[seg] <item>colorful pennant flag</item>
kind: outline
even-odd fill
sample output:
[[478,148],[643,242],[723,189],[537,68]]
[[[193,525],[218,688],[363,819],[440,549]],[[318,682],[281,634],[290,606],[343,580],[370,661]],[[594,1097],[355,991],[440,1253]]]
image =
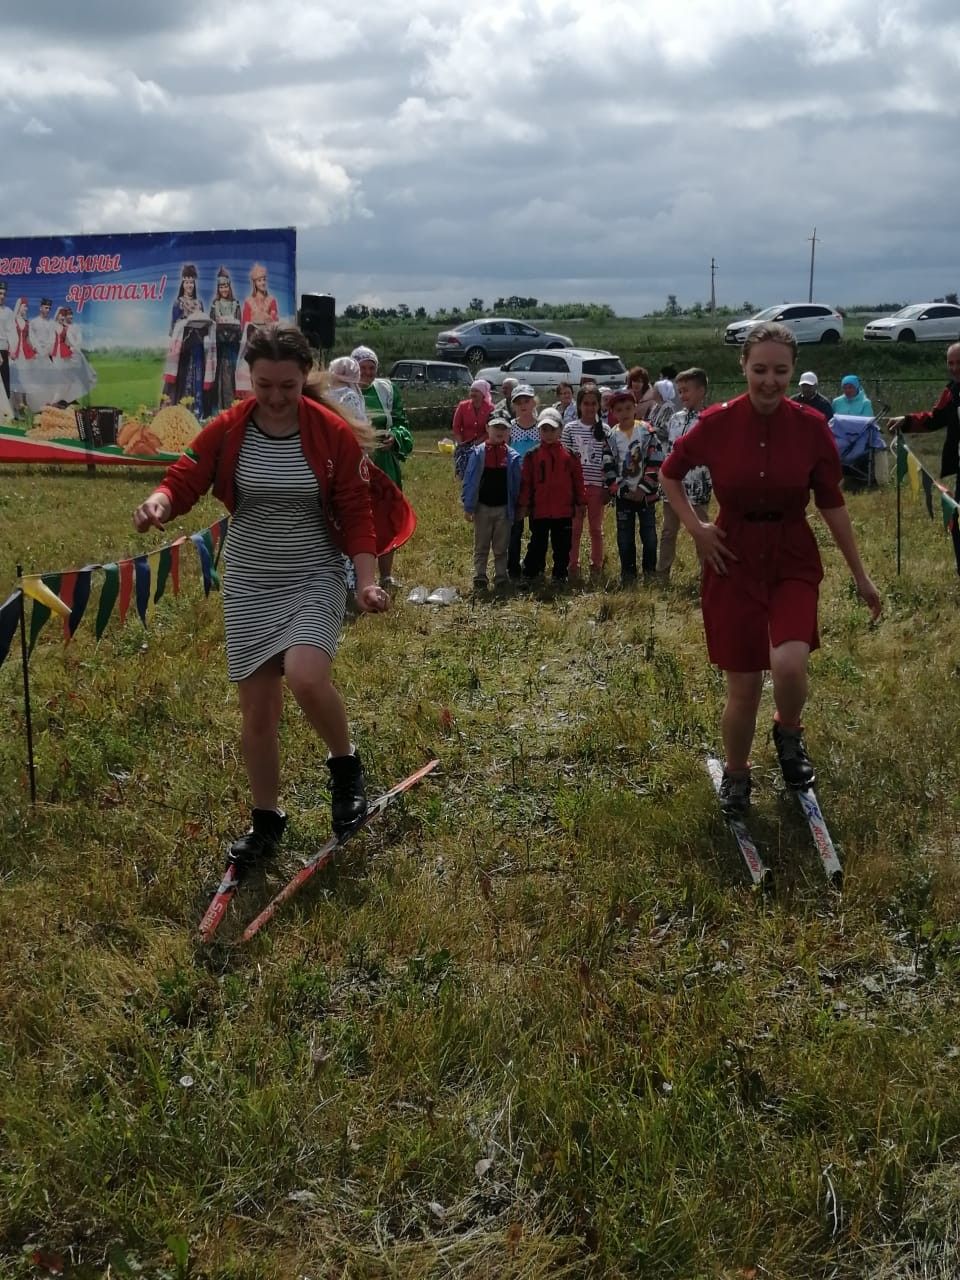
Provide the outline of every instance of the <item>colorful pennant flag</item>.
[[96,622],[95,632],[97,641],[101,638],[105,630],[119,595],[119,567],[115,562],[101,566],[104,573],[104,582],[101,592]]
[[170,573],[170,577],[173,584],[174,597],[178,596],[180,591],[180,551],[182,546],[186,540],[183,535],[170,545],[171,562]]
[[147,554],[134,558],[136,606],[142,623],[146,627],[146,618],[149,601],[151,582],[151,570]]
[[70,610],[59,597],[60,575],[55,573],[43,575],[33,575],[21,578],[21,586],[25,595],[31,598],[34,602],[31,614],[31,625],[28,646],[28,657],[32,652],[39,635],[54,609],[63,616],[69,616]]
[[933,502],[932,498],[933,488],[933,483],[932,478],[926,470],[921,467],[921,480],[927,512],[930,519],[934,519]]
[[119,594],[119,612],[121,625],[124,625],[132,594],[133,584],[133,560],[123,560],[118,563],[120,585]]
[[0,607],[0,666],[3,662],[18,628],[23,607],[23,594],[18,587]]
[[896,475],[898,484],[906,478],[908,465],[907,460],[908,449],[903,439],[902,434],[898,433],[896,441],[897,456]]
[[912,452],[908,451],[907,456],[907,462],[910,486],[911,492],[914,497],[918,497],[920,490],[920,476],[921,468],[918,460]]
[[88,565],[76,573],[76,578],[73,590],[71,615],[64,623],[67,639],[72,638],[84,616],[89,601],[91,590],[92,571],[100,566],[94,565]]
[[214,581],[214,573],[212,559],[212,549],[209,543],[209,531],[205,531],[206,539],[203,533],[196,533],[191,535],[191,540],[197,550],[201,567],[205,596],[208,596]]
[[170,574],[172,556],[170,547],[163,547],[157,557],[156,585],[153,597],[154,604],[158,602],[164,594],[167,580]]

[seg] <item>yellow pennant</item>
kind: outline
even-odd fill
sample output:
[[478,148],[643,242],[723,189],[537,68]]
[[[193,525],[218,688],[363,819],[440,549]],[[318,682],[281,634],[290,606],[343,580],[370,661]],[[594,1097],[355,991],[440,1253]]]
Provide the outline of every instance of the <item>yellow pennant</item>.
[[909,477],[910,489],[914,497],[918,496],[920,491],[920,465],[917,459],[913,453],[908,451],[907,456],[907,462]]
[[38,575],[21,577],[21,586],[25,595],[54,611],[66,618],[70,618],[71,612],[70,607],[46,585]]

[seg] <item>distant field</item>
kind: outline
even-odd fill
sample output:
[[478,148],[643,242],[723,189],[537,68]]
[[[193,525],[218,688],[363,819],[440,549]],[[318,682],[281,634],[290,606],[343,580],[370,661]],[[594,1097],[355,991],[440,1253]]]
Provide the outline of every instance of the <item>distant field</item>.
[[[711,378],[716,399],[739,392],[742,387],[737,350],[721,343],[722,328],[689,318],[673,319],[619,319],[603,323],[558,322],[551,328],[568,334],[580,345],[616,351],[627,365],[641,363],[654,375],[664,363],[705,368]],[[893,413],[924,405],[939,391],[945,377],[943,348],[940,344],[869,346],[858,336],[848,336],[840,346],[803,346],[798,369],[816,369],[826,394],[838,394],[840,377],[853,371],[862,378],[878,409],[888,402]],[[99,375],[94,401],[134,412],[140,405],[157,406],[161,386],[163,358],[158,352],[95,354],[91,357]],[[433,357],[437,324],[404,323],[382,326],[374,322],[361,326],[339,325],[335,354],[345,354],[362,341],[375,348],[385,369],[402,356]],[[456,395],[406,395],[405,402],[421,410],[414,425],[432,429],[443,427]],[[848,334],[858,335],[862,328],[859,318],[848,323]]]

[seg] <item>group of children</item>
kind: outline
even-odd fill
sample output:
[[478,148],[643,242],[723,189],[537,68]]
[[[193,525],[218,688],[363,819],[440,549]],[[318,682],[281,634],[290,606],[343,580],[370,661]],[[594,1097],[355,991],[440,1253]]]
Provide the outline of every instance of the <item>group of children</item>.
[[[652,423],[638,415],[637,395],[631,386],[611,391],[585,381],[577,391],[574,413],[561,403],[537,412],[534,389],[519,385],[510,397],[513,415],[496,408],[486,422],[486,437],[461,452],[462,502],[466,519],[474,525],[474,589],[487,589],[490,553],[494,561],[494,586],[501,589],[517,577],[530,583],[543,576],[552,549],[552,581],[561,583],[580,570],[580,546],[585,522],[589,530],[591,576],[599,579],[604,563],[603,522],[606,506],[614,505],[621,581],[627,587],[638,578],[637,534],[641,550],[639,570],[645,578],[668,577],[674,560],[679,520],[660,493],[659,469],[674,443],[691,429],[705,404],[708,388],[707,375],[697,367],[676,375],[675,392],[679,403]],[[706,522],[711,492],[709,472],[699,467],[684,480],[687,493],[701,520]],[[662,502],[664,511],[659,557],[656,508]],[[526,523],[530,525],[525,555],[520,555]]]

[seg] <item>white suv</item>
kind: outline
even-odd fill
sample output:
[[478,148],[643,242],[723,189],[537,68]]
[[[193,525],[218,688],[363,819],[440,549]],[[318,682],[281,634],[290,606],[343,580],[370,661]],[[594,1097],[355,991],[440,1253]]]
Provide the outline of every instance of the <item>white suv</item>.
[[476,376],[488,381],[492,387],[499,388],[506,377],[511,377],[534,388],[555,388],[560,381],[570,382],[576,388],[583,377],[592,378],[600,385],[613,388],[626,386],[626,369],[621,359],[611,352],[593,349],[570,348],[531,350],[514,357],[501,366],[480,369]]
[[798,343],[838,343],[843,336],[843,318],[837,311],[825,305],[809,303],[784,304],[768,307],[748,318],[735,321],[727,326],[724,335],[724,344],[741,345],[751,330],[759,324],[779,323],[784,325],[794,333]]

